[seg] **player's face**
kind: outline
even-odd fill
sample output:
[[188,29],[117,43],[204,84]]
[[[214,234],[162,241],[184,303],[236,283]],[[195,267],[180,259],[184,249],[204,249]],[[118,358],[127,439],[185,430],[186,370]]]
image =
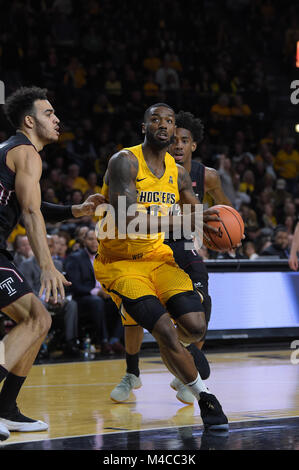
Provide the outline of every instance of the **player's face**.
[[84,243],[89,252],[93,254],[96,254],[98,248],[98,244],[95,232],[93,231],[89,231],[86,236],[84,240]]
[[155,107],[151,109],[146,121],[143,125],[143,131],[145,134],[147,141],[153,146],[158,149],[163,149],[169,146],[173,139],[175,128],[175,119],[174,112],[170,109],[166,107]]
[[59,244],[59,249],[58,253],[63,256],[64,256],[66,252],[68,247],[67,244],[66,239],[63,237],[59,237],[59,241],[60,245]]
[[31,252],[31,247],[29,243],[28,239],[25,235],[20,241],[17,251],[26,257],[30,257],[29,256]]
[[174,141],[170,147],[169,152],[174,158],[177,163],[182,164],[186,163],[186,162],[191,160],[192,154],[196,148],[196,144],[193,139],[191,132],[189,130],[182,128],[176,128],[175,130]]
[[52,236],[53,244],[53,253],[56,254],[58,253],[60,245],[59,239],[58,235],[54,235]]
[[56,142],[59,137],[59,118],[55,115],[54,110],[48,100],[36,100],[34,104],[35,113],[33,117],[34,117],[35,126],[34,129],[38,138],[40,138],[43,142],[47,143]]
[[84,238],[89,229],[87,226],[82,226],[79,230],[78,234],[77,239],[82,241]]
[[278,232],[275,237],[275,244],[281,248],[282,249],[286,249],[288,246],[288,236],[287,232],[280,231],[282,232]]
[[52,237],[48,238],[47,237],[47,241],[49,249],[51,256],[54,256],[56,253],[55,247],[55,243]]

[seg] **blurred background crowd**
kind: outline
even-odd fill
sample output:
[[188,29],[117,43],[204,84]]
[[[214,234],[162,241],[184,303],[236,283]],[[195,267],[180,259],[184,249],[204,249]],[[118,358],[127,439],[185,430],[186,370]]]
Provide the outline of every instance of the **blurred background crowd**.
[[[1,15],[0,20],[0,79],[5,82],[7,96],[21,85],[35,85],[49,89],[48,97],[61,121],[61,135],[58,143],[42,150],[43,170],[41,184],[43,201],[64,204],[79,204],[89,195],[100,190],[108,160],[116,151],[142,142],[141,127],[144,111],[151,103],[166,102],[176,110],[190,111],[204,122],[205,130],[204,140],[193,155],[195,159],[219,171],[224,191],[244,219],[246,239],[241,250],[223,254],[201,249],[204,259],[227,257],[253,259],[259,256],[272,255],[287,258],[299,211],[299,168],[298,135],[295,131],[296,107],[290,103],[291,81],[296,78],[296,44],[299,39],[299,7],[294,1],[262,0],[190,0],[186,3],[176,0],[157,2],[134,2],[130,0],[88,0],[81,2],[70,0],[0,0]],[[61,224],[46,224],[54,256],[67,272],[67,260],[88,245],[88,229],[94,229],[96,218],[72,219]],[[8,241],[8,247],[23,261],[32,255],[24,229],[20,223]],[[12,133],[0,109],[0,144]],[[111,344],[120,345],[121,332],[110,332]],[[103,301],[102,309],[108,302],[100,290],[95,296]],[[109,344],[109,333],[101,334],[100,342]],[[71,292],[73,299],[82,295]],[[119,328],[116,321],[111,328]]]

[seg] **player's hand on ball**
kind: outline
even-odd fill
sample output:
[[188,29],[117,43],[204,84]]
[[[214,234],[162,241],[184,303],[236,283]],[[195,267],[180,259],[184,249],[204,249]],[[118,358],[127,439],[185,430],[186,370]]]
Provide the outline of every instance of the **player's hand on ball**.
[[219,212],[218,210],[212,208],[206,209],[208,210],[203,211],[203,238],[204,240],[209,242],[210,240],[209,236],[207,235],[208,231],[210,231],[216,233],[218,232],[218,228],[215,228],[215,227],[208,224],[208,222],[215,221],[220,221]]
[[[242,242],[240,241],[241,242],[233,246],[233,249],[237,249],[241,247],[242,246]],[[242,240],[244,240],[246,238],[244,234],[243,233]]]
[[207,247],[215,251],[230,251],[239,248],[243,239],[245,238],[244,233],[244,223],[240,214],[233,207],[224,205],[216,205],[209,209],[217,210],[219,214],[219,218],[218,221],[213,220],[209,223],[216,230],[212,230],[209,225],[204,226],[204,231],[210,240],[207,243],[207,238],[204,239]]

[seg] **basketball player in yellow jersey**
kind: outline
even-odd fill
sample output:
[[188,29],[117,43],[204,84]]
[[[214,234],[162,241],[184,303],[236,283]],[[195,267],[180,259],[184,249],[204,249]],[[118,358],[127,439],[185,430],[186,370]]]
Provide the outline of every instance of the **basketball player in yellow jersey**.
[[[170,146],[169,152],[177,163],[183,166],[190,175],[193,189],[198,199],[202,203],[206,194],[212,199],[213,203],[232,205],[222,190],[220,178],[216,170],[207,167],[191,158],[199,143],[203,140],[204,128],[202,121],[188,112],[181,111],[175,116],[176,122],[174,141]],[[111,392],[110,398],[117,403],[121,403],[129,399],[130,391],[142,387],[139,366],[139,354],[143,339],[143,329],[130,320],[122,318],[125,329],[126,366],[126,373],[121,380]],[[185,250],[186,239],[171,240],[171,236],[165,242],[170,246],[177,264],[188,274],[192,281],[194,287],[202,297],[202,307],[205,314],[207,332],[211,312],[211,299],[208,289],[208,274],[207,269],[201,258],[195,250]],[[192,356],[202,379],[207,380],[210,374],[210,368],[206,357],[200,349],[204,343],[205,334],[199,343],[185,344]],[[171,387],[177,391],[176,398],[185,404],[193,404],[194,396],[189,391],[176,377],[171,383]]]
[[[96,277],[118,306],[122,304],[126,313],[154,336],[159,346],[162,359],[170,372],[187,385],[198,401],[205,428],[228,430],[228,421],[216,397],[207,389],[196,368],[191,355],[181,344],[179,339],[187,342],[200,340],[203,334],[204,314],[199,296],[194,290],[190,278],[174,261],[172,250],[164,243],[164,231],[181,229],[183,222],[183,216],[163,217],[164,211],[172,204],[178,202],[195,206],[198,202],[193,191],[190,177],[185,169],[175,164],[174,160],[166,151],[173,138],[175,127],[175,113],[167,104],[155,104],[146,110],[142,128],[145,138],[142,145],[120,151],[110,159],[103,189],[103,194],[116,212],[116,239],[109,237],[100,240],[98,252],[94,265]],[[130,224],[145,225],[145,233],[133,239],[124,234],[130,232]],[[158,205],[160,215],[155,216],[141,211]],[[141,208],[137,215],[128,215],[128,209],[134,204]],[[215,220],[215,212],[208,210],[204,215],[204,221]],[[155,236],[150,236],[150,228],[154,223],[158,224]],[[124,198],[126,204],[122,212],[118,210]],[[177,329],[172,323],[169,314],[177,322]],[[193,224],[196,212],[192,212]]]

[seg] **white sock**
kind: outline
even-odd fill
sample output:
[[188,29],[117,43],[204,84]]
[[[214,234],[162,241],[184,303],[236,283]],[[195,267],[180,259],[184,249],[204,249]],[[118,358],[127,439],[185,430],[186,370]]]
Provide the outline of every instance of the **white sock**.
[[185,384],[190,390],[197,400],[198,401],[200,397],[200,393],[202,392],[211,393],[203,381],[198,372],[198,375],[196,379],[192,382],[187,384]]

